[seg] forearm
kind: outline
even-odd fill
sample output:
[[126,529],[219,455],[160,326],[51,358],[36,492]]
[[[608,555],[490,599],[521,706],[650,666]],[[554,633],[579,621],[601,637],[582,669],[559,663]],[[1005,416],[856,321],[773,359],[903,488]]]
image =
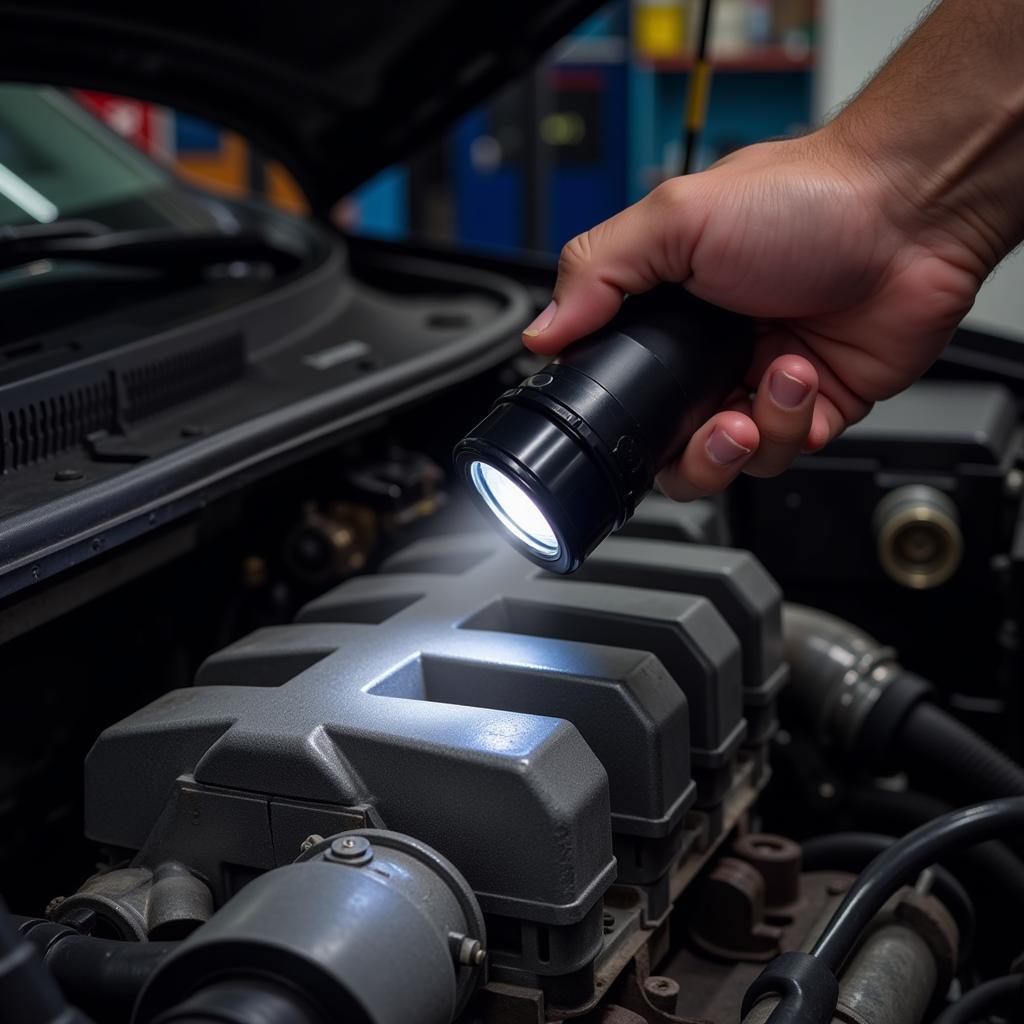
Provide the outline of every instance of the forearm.
[[838,147],[867,162],[871,172],[899,200],[894,216],[906,220],[912,229],[938,232],[955,241],[985,274],[1024,238],[1024,0],[944,0],[907,40],[854,101],[822,133]]

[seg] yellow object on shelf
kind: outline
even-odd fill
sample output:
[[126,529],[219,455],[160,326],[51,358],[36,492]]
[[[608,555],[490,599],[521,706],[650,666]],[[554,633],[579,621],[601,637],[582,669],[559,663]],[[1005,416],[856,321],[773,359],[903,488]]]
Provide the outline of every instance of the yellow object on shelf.
[[639,57],[653,60],[669,57],[676,57],[684,52],[690,37],[689,23],[692,12],[692,4],[683,0],[636,0],[632,6],[634,49]]

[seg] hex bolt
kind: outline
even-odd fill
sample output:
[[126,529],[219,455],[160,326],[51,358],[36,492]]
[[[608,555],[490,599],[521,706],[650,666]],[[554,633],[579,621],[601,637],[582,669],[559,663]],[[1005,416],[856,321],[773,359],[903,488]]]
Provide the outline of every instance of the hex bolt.
[[329,859],[349,864],[364,864],[373,858],[372,846],[369,840],[363,836],[342,835],[332,841],[328,854]]
[[315,834],[311,834],[302,841],[300,845],[300,852],[305,852],[314,846],[321,843],[325,840],[321,835]]
[[486,957],[486,952],[479,940],[463,934],[454,932],[449,934],[449,943],[456,961],[463,965],[473,967],[481,965]]
[[654,1008],[663,1012],[674,1013],[680,988],[678,982],[665,976],[649,976],[644,982],[643,987],[644,993],[647,999]]

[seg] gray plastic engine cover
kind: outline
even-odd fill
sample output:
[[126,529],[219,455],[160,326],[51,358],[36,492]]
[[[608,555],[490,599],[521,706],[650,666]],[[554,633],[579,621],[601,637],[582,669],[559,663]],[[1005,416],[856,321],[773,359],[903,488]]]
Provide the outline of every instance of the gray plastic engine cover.
[[[592,557],[642,572],[655,567],[652,591],[615,576],[613,585],[555,578],[530,565],[489,532],[428,540],[397,553],[377,575],[354,578],[304,608],[295,625],[260,630],[210,658],[200,669],[195,687],[171,692],[103,733],[86,760],[86,831],[92,839],[158,859],[201,860],[209,877],[221,863],[255,873],[293,860],[303,835],[371,823],[411,834],[437,848],[464,872],[486,912],[556,925],[582,922],[615,876],[610,835],[654,840],[674,834],[695,797],[690,765],[731,756],[743,735],[740,644],[714,602],[687,592],[696,546],[662,541],[611,539]],[[758,564],[747,554],[717,548],[733,581],[755,588],[747,606],[769,599]],[[752,645],[759,637],[748,611],[736,619]],[[211,883],[219,899],[229,896],[233,885],[214,876]]]
[[[659,495],[650,496],[618,537],[624,543],[602,544],[571,579],[655,590],[681,591],[709,598],[739,638],[743,653],[742,702],[748,729],[744,745],[761,753],[777,728],[776,701],[788,678],[788,667],[784,661],[781,617],[782,591],[759,560],[749,552],[716,546],[727,541],[727,529],[712,503],[677,504]],[[632,538],[677,538],[680,542],[670,563],[664,562],[654,545],[632,542]]]
[[[182,845],[231,844],[230,860],[258,870],[292,859],[296,845],[252,832],[288,799],[336,807],[371,806],[381,823],[427,841],[458,865],[473,886],[485,911],[558,924],[581,920],[615,876],[610,832],[657,837],[673,831],[693,801],[687,700],[662,663],[649,651],[475,628],[504,608],[525,607],[530,598],[552,607],[594,609],[610,623],[620,620],[626,591],[529,579],[536,570],[490,535],[422,543],[398,556],[389,574],[353,579],[306,609],[297,625],[261,630],[214,656],[201,668],[194,688],[171,692],[101,734],[86,763],[86,828],[90,838],[120,847],[191,858]],[[638,594],[633,602],[669,630],[674,614],[717,639],[726,661],[738,657],[735,639],[708,601],[699,598]],[[214,816],[236,822],[228,834],[207,822],[188,829],[188,811],[213,790],[223,797]]]

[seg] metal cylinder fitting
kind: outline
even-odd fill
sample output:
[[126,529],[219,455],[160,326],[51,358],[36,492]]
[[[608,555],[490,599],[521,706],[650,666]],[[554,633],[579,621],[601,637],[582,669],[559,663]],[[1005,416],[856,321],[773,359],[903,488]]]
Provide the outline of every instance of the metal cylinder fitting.
[[97,916],[96,932],[101,936],[130,941],[182,939],[208,920],[213,912],[213,901],[209,888],[184,865],[176,862],[164,862],[152,868],[141,866],[120,868],[98,874],[87,880],[75,894],[53,903],[46,913],[49,918],[58,923],[73,922],[76,915],[86,909]]
[[175,1019],[174,1008],[186,993],[200,993],[224,983],[269,985],[300,993],[310,1019],[361,1021],[367,1024],[448,1024],[461,1011],[481,976],[485,958],[483,918],[472,890],[456,869],[426,844],[397,833],[368,829],[331,836],[305,850],[295,863],[269,871],[248,884],[175,952],[151,978],[139,999],[133,1024]]
[[[956,960],[959,937],[956,926],[945,906],[935,898],[904,889],[874,921],[840,976],[839,990],[833,1024],[921,1024],[935,994],[948,986]],[[779,1002],[776,996],[757,1002],[743,1020],[743,1024],[766,1024]]]
[[936,488],[926,485],[907,485],[889,492],[877,505],[873,518],[879,562],[887,576],[895,582],[913,589],[928,589],[936,587],[947,581],[959,566],[964,551],[957,508],[950,498]]
[[323,508],[313,503],[307,503],[304,508],[301,522],[295,526],[286,539],[284,552],[287,568],[300,581],[311,584],[321,584],[345,578],[363,568],[377,540],[378,527],[376,514],[367,507],[350,503],[334,502]]

